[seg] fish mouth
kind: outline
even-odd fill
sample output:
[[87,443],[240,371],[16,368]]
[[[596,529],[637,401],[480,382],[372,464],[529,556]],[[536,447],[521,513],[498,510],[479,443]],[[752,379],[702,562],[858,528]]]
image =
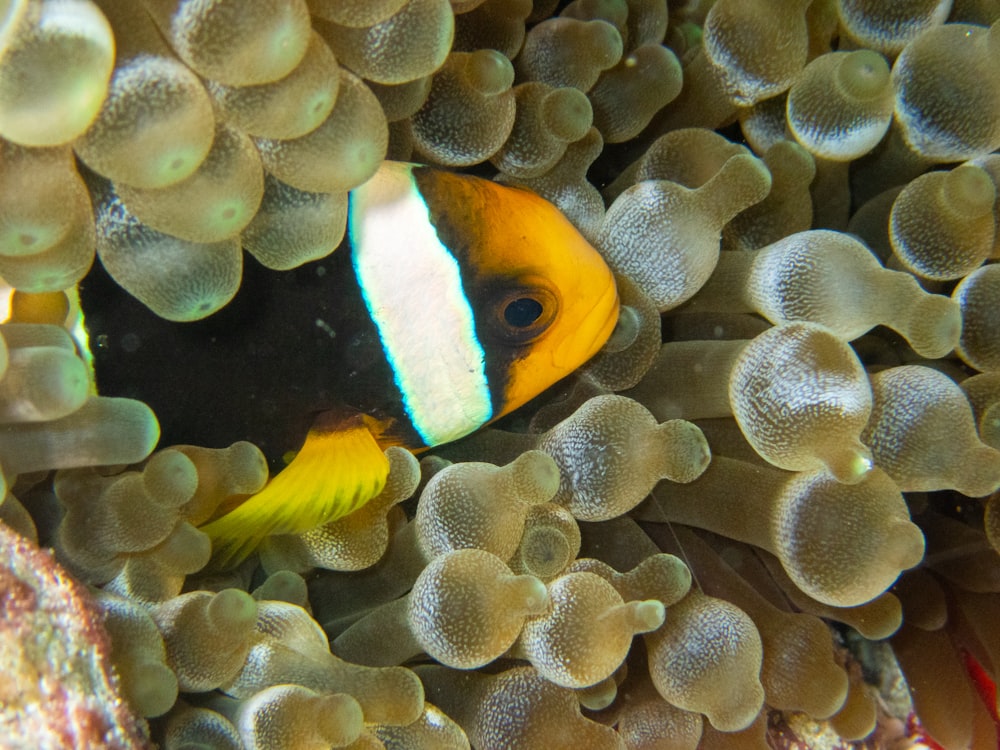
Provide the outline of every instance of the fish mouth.
[[561,315],[566,317],[558,323],[557,330],[549,329],[553,335],[540,341],[526,359],[514,361],[509,371],[502,402],[503,406],[496,411],[495,417],[499,417],[522,405],[545,389],[573,373],[599,352],[613,332],[618,320],[619,298],[613,275],[607,270],[607,284],[590,284],[584,293],[563,296]]
[[600,328],[595,338],[595,344],[590,356],[594,355],[604,347],[617,325],[620,313],[620,300],[614,278],[612,275],[604,293],[592,313],[599,320],[604,318],[604,324]]
[[563,341],[554,351],[554,363],[568,374],[577,369],[599,352],[608,340],[617,325],[620,307],[620,302],[617,289],[613,275],[608,271],[608,282],[601,294],[581,318],[580,322],[569,331]]

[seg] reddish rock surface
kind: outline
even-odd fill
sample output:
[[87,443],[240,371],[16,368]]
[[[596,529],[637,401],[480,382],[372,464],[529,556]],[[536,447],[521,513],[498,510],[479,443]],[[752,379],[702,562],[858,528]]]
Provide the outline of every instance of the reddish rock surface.
[[71,578],[56,562],[51,554],[0,523],[0,663],[3,673],[0,683],[0,746],[5,750],[98,750],[121,750],[152,747],[145,721],[134,716],[122,698],[109,658],[111,646],[99,612],[86,588]]

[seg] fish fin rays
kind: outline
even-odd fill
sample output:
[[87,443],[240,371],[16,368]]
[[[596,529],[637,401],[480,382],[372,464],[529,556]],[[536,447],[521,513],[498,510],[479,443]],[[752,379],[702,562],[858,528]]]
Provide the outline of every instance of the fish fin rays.
[[200,527],[212,540],[214,567],[231,567],[249,556],[267,536],[274,534],[292,534],[301,533],[349,514],[380,493],[385,485],[389,467],[388,461],[372,430],[369,418],[357,415],[331,428],[331,424],[317,424],[310,430],[302,447],[286,468],[274,476],[264,488],[224,515]]

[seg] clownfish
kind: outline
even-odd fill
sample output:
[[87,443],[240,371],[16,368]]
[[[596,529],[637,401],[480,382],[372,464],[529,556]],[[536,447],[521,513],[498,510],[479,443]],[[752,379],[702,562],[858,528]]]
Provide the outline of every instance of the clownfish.
[[245,558],[268,534],[304,532],[352,512],[381,491],[389,471],[384,449],[394,444],[416,452],[460,438],[515,409],[581,366],[605,344],[616,324],[619,305],[614,276],[599,254],[553,205],[530,191],[501,185],[485,179],[402,162],[385,162],[373,177],[349,194],[346,239],[333,254],[290,271],[268,271],[247,256],[240,290],[229,304],[202,321],[179,323],[163,320],[118,287],[98,264],[77,287],[98,393],[145,400],[161,422],[161,444],[193,443],[219,448],[244,439],[256,444],[268,459],[272,477],[262,490],[200,528],[212,538],[216,563],[224,566]]

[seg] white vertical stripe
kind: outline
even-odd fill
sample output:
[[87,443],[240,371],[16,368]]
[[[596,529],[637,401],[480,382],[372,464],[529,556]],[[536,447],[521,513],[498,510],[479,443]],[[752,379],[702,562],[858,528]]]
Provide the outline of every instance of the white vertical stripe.
[[476,337],[473,312],[463,290],[459,265],[453,255],[440,241],[428,217],[428,209],[414,181],[411,165],[387,161],[370,180],[352,192],[349,222],[355,271],[371,317],[378,329],[384,351],[391,366],[411,422],[427,446],[440,444],[475,431],[492,417],[492,408],[482,348]]

